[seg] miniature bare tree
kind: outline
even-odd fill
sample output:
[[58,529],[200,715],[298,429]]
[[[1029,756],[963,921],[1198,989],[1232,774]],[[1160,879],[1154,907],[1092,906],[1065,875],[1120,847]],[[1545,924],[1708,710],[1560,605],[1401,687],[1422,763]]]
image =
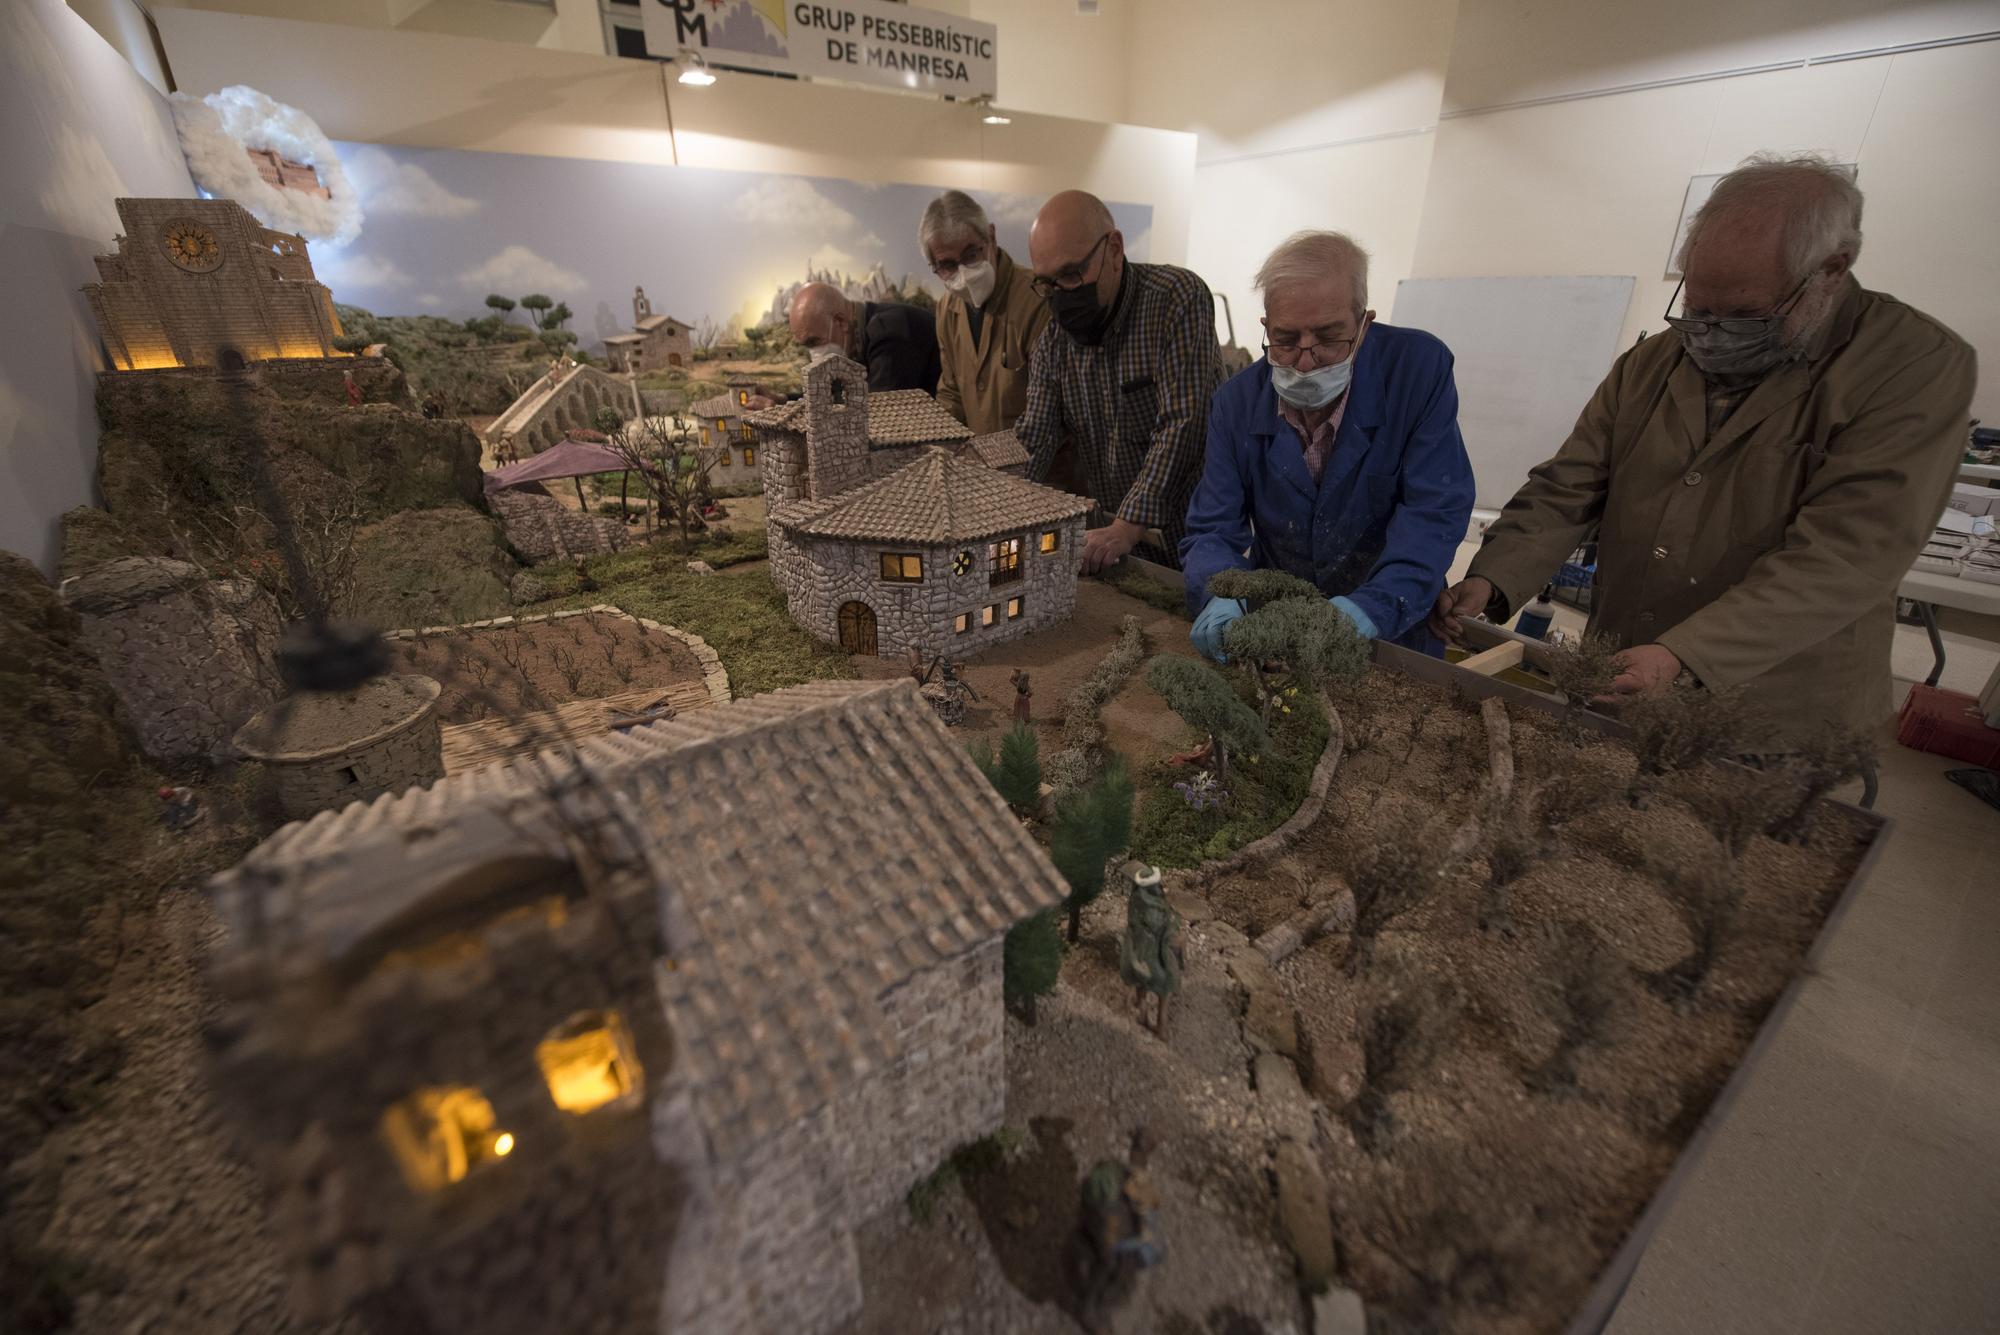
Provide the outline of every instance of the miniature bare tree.
[[1572,706],[1582,706],[1607,693],[1620,670],[1613,660],[1619,650],[1616,637],[1601,633],[1593,633],[1547,646],[1546,672]]
[[1363,837],[1350,844],[1344,872],[1355,901],[1353,944],[1347,966],[1350,974],[1371,966],[1378,934],[1387,924],[1418,905],[1436,889],[1443,845],[1430,830],[1422,807],[1400,800],[1386,808]]
[[1412,979],[1400,982],[1362,1016],[1360,1026],[1364,1074],[1357,1094],[1341,1113],[1362,1148],[1373,1152],[1395,1128],[1390,1100],[1395,1094],[1408,1090],[1433,1065],[1459,1023],[1463,1002],[1455,987],[1446,980]]
[[1584,924],[1570,922],[1547,924],[1544,941],[1546,965],[1536,974],[1536,1001],[1557,1029],[1557,1041],[1547,1060],[1532,1074],[1531,1085],[1547,1092],[1572,1092],[1577,1086],[1576,1060],[1584,1050],[1607,1043],[1624,1017],[1624,976],[1622,964]]
[[1511,886],[1550,850],[1535,791],[1517,791],[1512,798],[1489,816],[1482,842],[1488,869],[1478,922],[1482,929],[1512,935]]
[[1644,807],[1664,775],[1741,752],[1751,724],[1751,712],[1741,690],[1678,686],[1633,697],[1623,713],[1631,728],[1631,745],[1640,762],[1630,793],[1634,805]]
[[1744,892],[1736,865],[1719,842],[1709,841],[1648,856],[1648,865],[1686,925],[1692,944],[1689,954],[1666,969],[1647,976],[1647,983],[1662,995],[1682,1005],[1693,1000],[1711,972],[1716,961],[1734,931]]
[[1783,770],[1773,773],[1735,766],[1706,766],[1675,775],[1670,791],[1695,813],[1732,859],[1740,859],[1756,839],[1797,805],[1797,790]]
[[627,422],[611,409],[601,409],[594,423],[606,435],[608,446],[628,468],[641,474],[664,520],[671,520],[678,530],[680,551],[692,550],[694,530],[702,523],[699,512],[710,489],[709,475],[720,457],[719,449],[701,444],[697,432],[680,426],[678,417],[646,416]]
[[551,646],[550,654],[551,662],[573,698],[580,692],[582,679],[585,669],[573,654],[561,646]]
[[1779,772],[1788,779],[1792,800],[1790,808],[1777,815],[1766,832],[1785,842],[1802,843],[1810,833],[1813,818],[1824,799],[1837,787],[1855,777],[1873,773],[1876,759],[1873,743],[1864,731],[1830,724],[1787,757]]

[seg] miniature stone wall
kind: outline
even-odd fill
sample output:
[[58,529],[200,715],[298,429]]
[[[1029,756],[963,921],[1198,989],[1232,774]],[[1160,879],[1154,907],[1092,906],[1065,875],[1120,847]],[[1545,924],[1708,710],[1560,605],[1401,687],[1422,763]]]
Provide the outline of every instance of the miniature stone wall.
[[238,751],[266,765],[279,805],[287,819],[299,820],[318,812],[424,785],[443,777],[440,727],[435,713],[441,685],[429,678],[412,674],[377,678],[352,691],[292,695],[255,716],[235,736]]
[[459,625],[401,629],[384,632],[384,638],[390,640],[429,638],[530,624],[543,621],[557,621],[588,614],[621,618],[680,642],[694,655],[703,672],[704,686],[714,704],[724,704],[733,698],[727,672],[716,653],[702,637],[674,626],[635,616],[609,604],[598,604],[588,608],[517,617],[511,616],[479,620]]
[[734,1170],[705,1179],[698,1164],[684,1169],[703,1189],[687,1206],[688,1234],[676,1239],[667,1283],[669,1330],[739,1335],[768,1331],[813,1335],[835,1328],[861,1307],[863,1289],[852,1232],[875,1213],[894,1206],[958,1146],[990,1135],[1003,1123],[1005,1095],[1001,943],[996,940],[959,960],[924,972],[883,1000],[901,1055],[894,1064],[764,1145]]
[[[1058,551],[1040,553],[1037,540],[1043,529],[997,536],[1022,538],[1022,577],[996,586],[990,583],[986,540],[929,549],[785,535],[774,524],[770,552],[772,577],[787,594],[788,612],[814,636],[830,643],[840,643],[840,608],[850,602],[860,602],[874,612],[878,656],[901,655],[911,644],[927,655],[967,656],[1000,642],[1066,621],[1074,612],[1076,575],[1080,564],[1084,522],[1080,517],[1057,522]],[[925,576],[921,583],[886,582],[880,575],[880,553],[919,551]],[[954,558],[963,550],[973,553],[973,571],[963,576],[951,574]],[[1020,597],[1022,615],[1010,621],[1005,615],[1008,602]],[[970,617],[966,632],[955,629],[960,614]],[[995,607],[992,625],[984,624],[983,611]]]
[[[765,452],[759,441],[744,441],[739,432],[727,439],[726,446],[719,447],[720,458],[710,473],[711,491],[718,496],[736,496],[756,494],[764,491],[763,467]],[[750,455],[751,462],[744,463],[745,453]]]
[[582,513],[567,507],[553,497],[522,488],[500,488],[487,493],[488,503],[499,517],[509,543],[532,562],[562,557],[604,554],[621,550],[626,542],[625,526],[616,519]]
[[65,581],[60,596],[81,618],[83,639],[123,701],[145,751],[162,760],[221,760],[232,754],[232,738],[245,721],[277,698],[282,688],[274,664],[280,628],[278,610],[269,595],[247,580],[211,580],[196,565],[164,558],[126,556]]

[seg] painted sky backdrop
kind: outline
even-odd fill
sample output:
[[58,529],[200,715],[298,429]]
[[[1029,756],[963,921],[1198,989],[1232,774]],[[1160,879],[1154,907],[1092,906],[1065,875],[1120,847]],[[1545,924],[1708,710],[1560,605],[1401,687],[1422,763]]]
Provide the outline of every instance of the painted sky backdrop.
[[[778,288],[801,279],[808,265],[860,275],[879,263],[894,281],[908,274],[939,290],[923,263],[915,235],[921,212],[938,187],[485,152],[342,143],[336,146],[361,199],[365,219],[359,236],[347,245],[311,244],[313,267],[339,301],[386,315],[432,314],[457,319],[486,314],[485,295],[543,292],[573,309],[572,328],[585,348],[630,326],[633,287],[643,284],[654,310],[693,323],[756,322]],[[974,192],[994,219],[1002,246],[1025,262],[1027,233],[1040,197]],[[1110,203],[1133,257],[1147,258],[1152,206]]]

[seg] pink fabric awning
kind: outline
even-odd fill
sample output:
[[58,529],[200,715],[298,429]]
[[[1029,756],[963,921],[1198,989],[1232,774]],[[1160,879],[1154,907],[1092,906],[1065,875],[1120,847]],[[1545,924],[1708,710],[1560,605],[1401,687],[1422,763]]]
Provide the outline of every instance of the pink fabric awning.
[[527,459],[484,473],[484,487],[489,491],[540,481],[626,471],[629,466],[615,451],[603,444],[567,439]]

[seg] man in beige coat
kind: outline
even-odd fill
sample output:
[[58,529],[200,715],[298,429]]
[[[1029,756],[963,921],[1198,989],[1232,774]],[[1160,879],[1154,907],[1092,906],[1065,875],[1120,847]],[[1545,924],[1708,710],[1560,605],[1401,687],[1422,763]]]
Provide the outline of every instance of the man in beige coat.
[[965,193],[951,189],[929,203],[920,222],[920,244],[928,264],[948,289],[936,317],[942,369],[936,393],[941,405],[978,435],[1010,428],[1025,409],[1030,352],[1050,317],[1049,308],[1032,288],[1033,274],[1017,265],[995,240],[995,230],[980,205]]
[[1772,724],[1774,742],[1798,738],[1829,721],[1872,730],[1891,708],[1889,660],[1895,590],[1933,529],[1961,460],[1976,369],[1972,349],[1949,329],[1891,297],[1862,288],[1850,271],[1861,245],[1862,194],[1842,171],[1818,159],[1759,156],[1723,178],[1695,218],[1680,259],[1687,300],[1670,333],[1646,339],[1616,361],[1557,455],[1535,469],[1489,531],[1464,580],[1441,594],[1431,621],[1437,633],[1455,639],[1463,616],[1503,619],[1530,599],[1578,544],[1597,539],[1598,569],[1590,626],[1622,644],[1616,692],[1652,691],[1686,677],[1712,688],[1744,686]]

